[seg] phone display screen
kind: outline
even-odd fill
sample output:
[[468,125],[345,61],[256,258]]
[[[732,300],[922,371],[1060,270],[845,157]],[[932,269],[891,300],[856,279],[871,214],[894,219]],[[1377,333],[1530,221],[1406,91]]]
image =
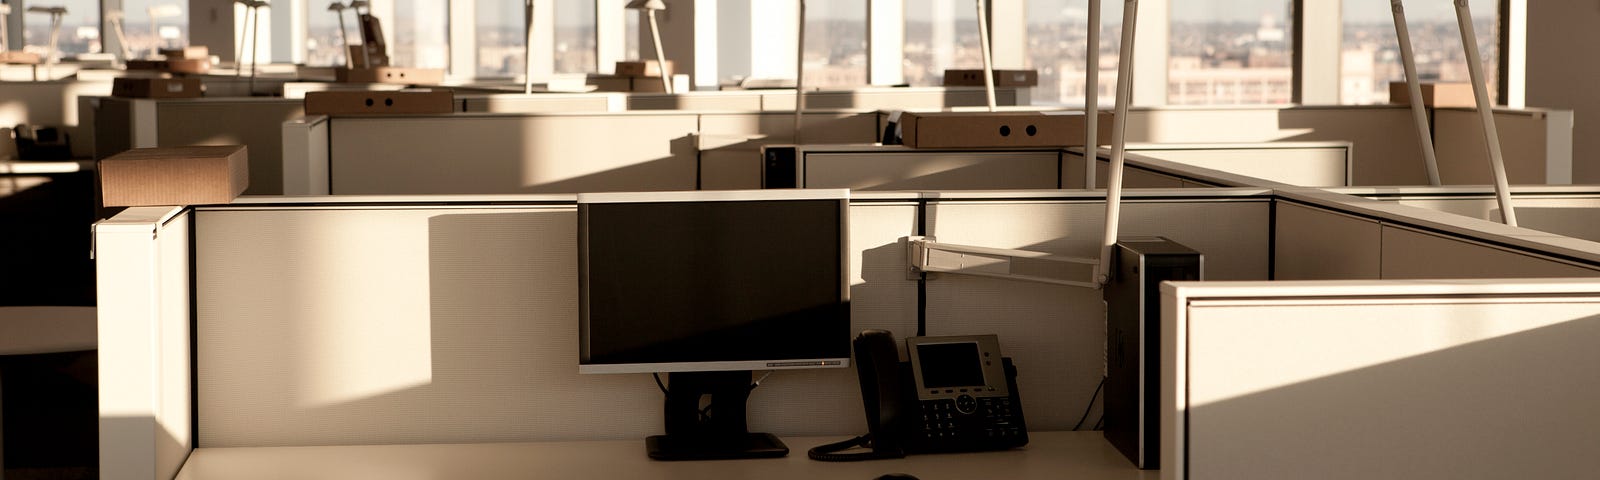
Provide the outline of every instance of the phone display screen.
[[937,343],[917,345],[920,371],[924,388],[937,388],[985,385],[978,343],[968,342],[958,343]]

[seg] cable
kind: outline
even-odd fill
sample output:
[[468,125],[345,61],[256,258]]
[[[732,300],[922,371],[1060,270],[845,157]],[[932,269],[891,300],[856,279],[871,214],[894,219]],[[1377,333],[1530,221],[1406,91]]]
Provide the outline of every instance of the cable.
[[669,391],[660,378],[659,373],[653,372],[652,375],[657,385],[661,392],[665,395],[670,395]]
[[1106,378],[1102,377],[1091,397],[1090,401],[1080,419],[1072,430],[1076,431],[1080,430],[1087,417],[1091,412],[1095,403],[1106,382]]
[[1103,412],[1093,428],[1093,430],[1101,430],[1104,425],[1105,416]]
[[924,272],[919,274],[917,282],[917,336],[926,336],[927,318],[926,312],[927,308],[926,301],[927,295],[926,288],[927,274]]

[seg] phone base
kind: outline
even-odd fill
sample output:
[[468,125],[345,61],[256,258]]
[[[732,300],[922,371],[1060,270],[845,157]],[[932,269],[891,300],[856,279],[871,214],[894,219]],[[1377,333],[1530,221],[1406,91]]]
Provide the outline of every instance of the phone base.
[[788,447],[774,435],[767,433],[747,433],[740,436],[717,436],[713,437],[657,435],[646,438],[646,446],[649,457],[656,460],[709,460],[782,457],[787,455],[789,451]]

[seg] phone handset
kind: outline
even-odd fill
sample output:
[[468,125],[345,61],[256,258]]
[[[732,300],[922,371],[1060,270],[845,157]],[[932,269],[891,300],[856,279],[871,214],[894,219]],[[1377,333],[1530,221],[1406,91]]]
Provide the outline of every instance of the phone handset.
[[[909,453],[926,453],[1001,450],[1027,445],[1029,439],[1015,382],[1016,370],[1009,358],[1002,357],[996,335],[916,337],[906,340],[910,363],[900,362],[896,341],[887,330],[866,330],[853,343],[869,434],[832,444],[815,447],[807,453],[811,459],[826,461],[851,461],[902,457]],[[870,452],[834,453],[858,446],[872,448]]]
[[[810,459],[824,461],[853,461],[904,457],[904,419],[913,412],[904,411],[909,399],[905,398],[907,388],[895,341],[891,333],[883,330],[864,330],[853,342],[857,372],[868,425],[868,434],[840,442],[814,447],[807,452]],[[871,447],[872,451],[849,453],[833,453],[858,446]]]

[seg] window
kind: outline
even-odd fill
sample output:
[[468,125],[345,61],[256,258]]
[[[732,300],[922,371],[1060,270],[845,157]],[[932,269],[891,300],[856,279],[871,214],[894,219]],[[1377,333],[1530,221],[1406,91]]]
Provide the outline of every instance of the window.
[[[306,51],[305,64],[312,66],[345,66],[348,50],[344,45],[360,43],[359,21],[353,9],[336,12],[327,10],[325,4],[318,8],[317,2],[308,2],[307,22],[305,47]],[[340,32],[342,18],[344,33]]]
[[[1387,0],[1343,0],[1343,42],[1341,58],[1340,99],[1344,104],[1368,104],[1387,103],[1389,99],[1389,81],[1404,81],[1405,77],[1391,11]],[[1466,82],[1470,80],[1453,2],[1407,2],[1406,7],[1407,25],[1411,39],[1419,78],[1426,81]],[[1471,0],[1469,4],[1491,100],[1497,98],[1498,40],[1497,4],[1495,0]]]
[[1255,104],[1282,104],[1291,102],[1293,87],[1290,2],[1283,0],[1186,0],[1172,3],[1169,58],[1168,103],[1178,105]]
[[555,29],[554,34],[554,73],[592,73],[597,71],[596,3],[592,0],[557,0],[554,6]]
[[942,85],[944,70],[952,68],[982,69],[982,59],[976,17],[976,2],[972,0],[905,0],[905,35],[903,73],[905,81],[911,85],[928,86]]
[[394,10],[394,45],[390,46],[392,65],[404,67],[427,68],[445,68],[449,67],[448,18],[448,2],[444,0],[396,0]]
[[187,45],[188,6],[186,1],[164,0],[127,0],[124,2],[125,22],[123,28],[127,43],[127,49],[136,57],[154,55],[160,48],[176,48]]
[[[1030,0],[1027,4],[1027,43],[1026,68],[1036,69],[1039,74],[1039,84],[1033,92],[1034,103],[1082,106],[1084,100],[1088,23],[1087,0]],[[1100,45],[1099,99],[1102,105],[1114,104],[1120,39],[1120,20],[1123,10],[1123,2],[1116,0],[1103,0]]]
[[865,2],[858,0],[809,0],[806,5],[806,27],[804,55],[805,83],[807,87],[841,87],[867,85],[867,27]]
[[476,5],[476,75],[480,77],[503,78],[512,78],[523,74],[525,62],[524,53],[524,2],[520,0],[477,0]]
[[[36,3],[28,3],[27,7],[65,7],[67,12],[62,18],[56,45],[58,56],[65,57],[82,53],[101,52],[102,48],[99,33],[99,2],[95,0],[43,0]],[[24,37],[25,49],[43,56],[48,53],[51,36],[51,15],[42,13],[24,12],[19,9],[11,15],[24,15]]]

